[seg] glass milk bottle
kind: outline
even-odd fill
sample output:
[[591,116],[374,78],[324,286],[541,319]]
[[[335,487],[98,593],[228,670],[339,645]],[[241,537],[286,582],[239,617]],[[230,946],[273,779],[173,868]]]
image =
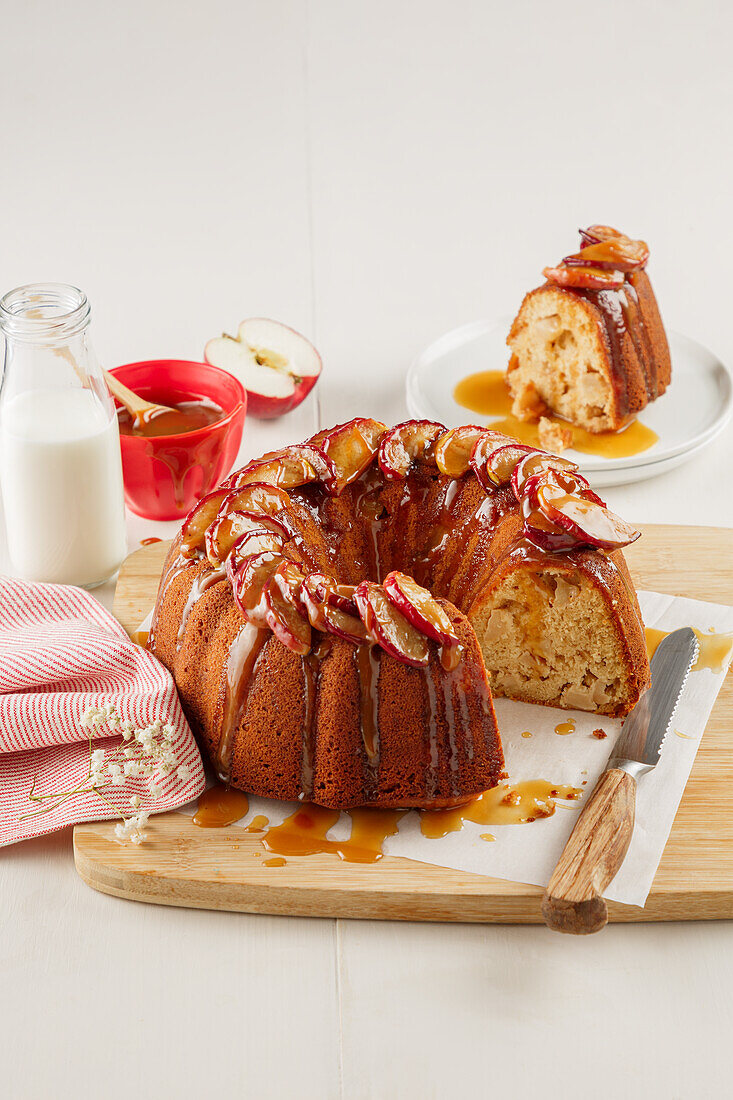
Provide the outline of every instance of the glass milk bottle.
[[112,577],[127,552],[120,445],[116,412],[89,340],[90,306],[83,292],[63,284],[34,284],[13,290],[0,299],[0,329],[5,341],[4,371],[0,391],[0,474],[9,556],[14,574],[24,579],[94,587]]

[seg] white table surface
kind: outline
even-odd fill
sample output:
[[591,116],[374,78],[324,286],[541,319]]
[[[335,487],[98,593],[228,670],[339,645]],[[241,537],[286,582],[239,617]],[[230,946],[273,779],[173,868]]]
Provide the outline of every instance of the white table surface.
[[[34,280],[64,280],[85,288],[93,303],[94,345],[106,366],[154,356],[200,358],[205,339],[251,315],[274,315],[313,336],[325,360],[320,396],[324,424],[370,413],[390,422],[405,418],[404,375],[412,356],[443,331],[467,321],[512,310],[544,264],[564,254],[579,224],[608,221],[652,242],[651,271],[666,321],[731,361],[732,8],[724,2],[615,3],[373,0],[215,0],[203,5],[161,0],[120,4],[28,0],[2,7],[0,290]],[[556,936],[541,928],[399,924],[280,918],[167,909],[122,901],[90,891],[74,873],[70,832],[0,851],[0,1097],[205,1097],[391,1098],[474,1096],[720,1097],[731,1094],[733,927],[727,923],[611,927],[586,941]],[[733,525],[733,428],[691,463],[657,479],[607,491],[611,506],[635,521]],[[242,456],[305,434],[308,410],[267,426],[248,421]],[[130,547],[165,528],[130,518]]]

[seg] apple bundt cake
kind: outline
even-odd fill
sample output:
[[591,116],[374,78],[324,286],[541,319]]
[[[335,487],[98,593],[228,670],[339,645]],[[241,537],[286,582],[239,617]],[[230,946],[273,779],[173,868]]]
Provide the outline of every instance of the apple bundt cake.
[[374,420],[358,419],[247,464],[194,507],[172,545],[161,580],[149,645],[173,674],[186,713],[220,776],[234,786],[267,797],[308,800],[324,806],[438,807],[460,803],[497,784],[505,770],[491,694],[620,717],[628,713],[650,681],[639,607],[620,548],[639,534],[606,508],[573,463],[475,426],[452,429],[428,421],[411,421],[390,429]]

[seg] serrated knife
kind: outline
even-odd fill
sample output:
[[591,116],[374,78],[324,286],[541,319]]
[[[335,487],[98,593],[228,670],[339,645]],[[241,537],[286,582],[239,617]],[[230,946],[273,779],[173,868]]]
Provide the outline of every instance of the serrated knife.
[[667,635],[658,646],[651,660],[651,684],[625,721],[612,755],[578,819],[549,882],[542,904],[542,914],[548,928],[572,934],[586,934],[600,930],[607,922],[607,907],[602,895],[622,865],[633,834],[635,813],[636,783],[658,763],[662,746],[690,671],[698,655],[699,645],[693,630],[686,626]]

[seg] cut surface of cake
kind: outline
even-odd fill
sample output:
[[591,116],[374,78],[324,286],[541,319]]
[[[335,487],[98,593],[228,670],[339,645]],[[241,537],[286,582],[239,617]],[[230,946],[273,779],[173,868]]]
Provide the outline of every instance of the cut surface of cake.
[[593,226],[581,232],[581,251],[566,257],[560,265],[543,270],[548,282],[526,294],[506,340],[512,353],[507,372],[507,385],[514,400],[513,413],[521,419],[535,419],[553,414],[593,433],[619,430],[666,390],[671,378],[671,363],[667,339],[652,286],[645,269],[649,250],[643,241],[634,241],[608,226]]
[[411,421],[391,429],[374,420],[359,419],[248,463],[193,509],[171,547],[161,582],[148,645],[173,674],[186,715],[221,778],[249,793],[334,807],[442,807],[464,802],[497,784],[506,773],[491,694],[620,717],[628,713],[650,681],[640,609],[620,550],[639,534],[607,509],[572,463],[475,425],[451,430],[427,421]]

